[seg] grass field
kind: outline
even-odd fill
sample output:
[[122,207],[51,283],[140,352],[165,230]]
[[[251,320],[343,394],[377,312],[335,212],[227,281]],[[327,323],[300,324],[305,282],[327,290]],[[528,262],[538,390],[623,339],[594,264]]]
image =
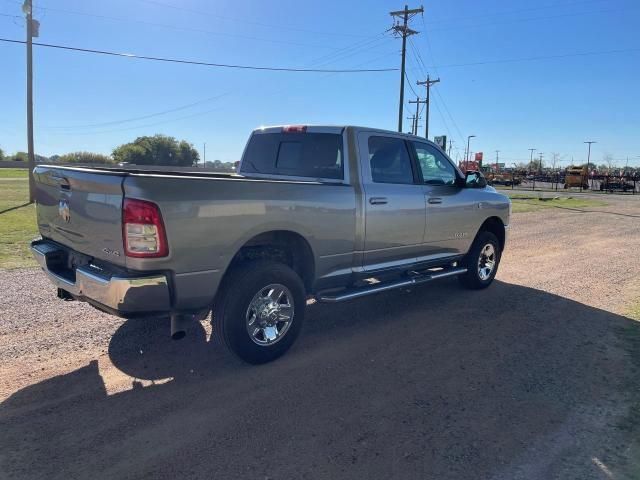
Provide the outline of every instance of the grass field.
[[577,209],[592,207],[607,206],[605,202],[588,198],[560,197],[540,197],[536,194],[511,194],[508,196],[512,199],[513,213],[520,213],[540,210],[547,208],[579,208]]
[[30,254],[28,246],[30,240],[38,235],[36,224],[35,205],[28,205],[28,182],[26,169],[0,169],[0,269],[35,266],[36,262]]

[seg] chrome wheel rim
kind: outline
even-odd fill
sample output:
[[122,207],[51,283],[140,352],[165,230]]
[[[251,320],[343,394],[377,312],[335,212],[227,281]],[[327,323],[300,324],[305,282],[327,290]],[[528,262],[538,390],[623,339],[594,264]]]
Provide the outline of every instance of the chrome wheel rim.
[[294,315],[294,303],[292,294],[286,286],[279,284],[270,284],[256,293],[250,303],[246,313],[246,329],[253,342],[261,346],[269,346],[275,344],[284,337],[291,325]]
[[494,270],[496,263],[496,252],[493,244],[486,244],[482,249],[478,261],[478,275],[481,281],[485,281],[490,278],[491,275]]

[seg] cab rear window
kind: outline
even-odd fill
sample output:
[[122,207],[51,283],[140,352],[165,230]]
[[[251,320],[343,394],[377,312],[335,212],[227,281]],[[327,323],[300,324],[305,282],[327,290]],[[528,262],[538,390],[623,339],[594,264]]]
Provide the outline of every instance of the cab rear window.
[[291,133],[274,133],[256,134],[252,136],[246,149],[242,165],[242,171],[246,173],[271,174],[322,179],[344,179],[342,141],[342,136],[338,134],[322,133],[293,132]]

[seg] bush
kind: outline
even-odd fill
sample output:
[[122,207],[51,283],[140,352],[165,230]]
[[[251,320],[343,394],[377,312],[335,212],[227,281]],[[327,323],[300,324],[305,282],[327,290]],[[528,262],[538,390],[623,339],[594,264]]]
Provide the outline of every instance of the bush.
[[108,156],[101,154],[90,152],[74,152],[72,153],[68,153],[58,157],[57,159],[57,163],[71,163],[94,164],[112,164],[113,162],[112,158]]

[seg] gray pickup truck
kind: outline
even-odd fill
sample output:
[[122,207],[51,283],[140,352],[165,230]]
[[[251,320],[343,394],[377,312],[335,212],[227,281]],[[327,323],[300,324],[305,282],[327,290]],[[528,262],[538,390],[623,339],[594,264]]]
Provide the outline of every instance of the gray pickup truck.
[[237,174],[110,168],[39,166],[34,171],[37,184],[37,220],[42,239],[32,242],[32,253],[58,289],[59,298],[87,301],[101,310],[124,317],[170,315],[173,337],[182,336],[184,319],[199,318],[213,309],[213,335],[241,358],[252,363],[263,363],[279,357],[293,344],[301,329],[308,297],[321,302],[338,302],[456,275],[466,288],[486,288],[494,279],[505,243],[511,207],[507,196],[497,193],[478,172],[463,174],[439,147],[423,138],[370,128],[325,126],[288,126],[257,129],[252,133],[245,148]]

